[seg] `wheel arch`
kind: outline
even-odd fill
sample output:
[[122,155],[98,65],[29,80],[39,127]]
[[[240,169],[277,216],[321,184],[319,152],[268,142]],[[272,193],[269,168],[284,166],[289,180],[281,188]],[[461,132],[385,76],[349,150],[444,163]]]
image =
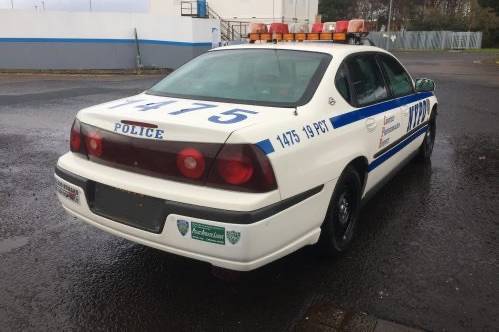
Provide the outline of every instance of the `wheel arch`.
[[[317,247],[320,253],[327,256],[331,256],[339,254],[345,250],[349,245],[355,233],[356,221],[358,217],[362,202],[362,195],[367,181],[368,163],[368,159],[364,156],[357,156],[350,160],[344,167],[340,176],[337,181],[330,200],[326,214],[326,216],[321,225],[321,231],[319,241]],[[354,179],[356,182],[360,180],[361,189],[360,196],[357,198],[353,216],[354,223],[352,227],[348,226],[350,230],[344,230],[343,239],[350,238],[346,244],[338,244],[335,238],[335,232],[334,221],[338,215],[335,212],[335,205],[338,208],[337,202],[335,196],[340,197],[337,191],[338,189],[342,190],[342,187],[337,185],[343,181],[345,176],[351,176],[353,169],[361,179]]]
[[363,194],[366,186],[368,175],[368,164],[369,166],[368,159],[364,156],[358,156],[352,160],[346,165],[345,169],[350,166],[354,168],[358,173],[359,174],[362,186],[361,194]]
[[432,108],[430,114],[430,118],[428,119],[432,120],[436,118],[438,114],[438,102],[435,102]]

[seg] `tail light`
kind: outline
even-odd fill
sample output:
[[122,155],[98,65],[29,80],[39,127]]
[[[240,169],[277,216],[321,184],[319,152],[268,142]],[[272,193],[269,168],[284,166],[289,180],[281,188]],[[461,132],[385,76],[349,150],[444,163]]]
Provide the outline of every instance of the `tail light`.
[[217,156],[217,165],[216,165],[218,174],[227,184],[234,185],[243,185],[250,181],[254,172],[254,166],[252,160],[237,146],[228,146]]
[[122,135],[75,121],[71,131],[70,147],[72,152],[83,154],[90,160],[133,172],[161,178],[238,191],[255,192],[266,192],[277,189],[276,179],[269,160],[263,152],[256,146],[249,144],[200,143],[167,141],[143,139]]
[[182,175],[188,178],[197,179],[201,178],[204,175],[206,166],[205,160],[203,154],[199,150],[192,148],[186,148],[179,152],[177,156],[177,167]]
[[79,153],[81,149],[81,143],[80,126],[80,122],[76,119],[75,119],[71,129],[70,138],[70,150],[73,152]]
[[268,192],[277,188],[275,176],[269,160],[261,150],[253,145],[247,144],[226,144],[222,149],[218,155],[216,161],[216,165],[212,167],[207,183],[210,186],[215,186],[242,191],[257,192]]
[[96,132],[91,132],[86,135],[85,136],[85,146],[88,153],[88,154],[96,157],[100,157],[103,153],[103,140],[100,134]]

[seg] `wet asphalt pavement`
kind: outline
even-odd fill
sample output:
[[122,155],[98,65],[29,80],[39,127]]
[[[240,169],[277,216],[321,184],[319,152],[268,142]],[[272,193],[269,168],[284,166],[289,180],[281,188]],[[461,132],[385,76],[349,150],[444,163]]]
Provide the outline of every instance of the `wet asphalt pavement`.
[[313,249],[307,248],[256,271],[242,274],[236,282],[226,282],[214,277],[208,265],[157,251],[104,233],[65,214],[54,194],[53,168],[58,157],[67,151],[70,126],[78,109],[140,92],[158,80],[158,76],[58,76],[0,75],[0,331],[35,330],[249,330],[276,331],[293,329],[311,306],[330,303],[347,310],[365,312],[381,318],[424,329],[439,331],[499,331],[499,66],[484,55],[472,53],[417,53],[398,54],[414,76],[436,78],[440,105],[437,139],[431,165],[409,164],[368,203],[362,214],[360,231],[350,251],[342,257],[332,260],[315,257]]

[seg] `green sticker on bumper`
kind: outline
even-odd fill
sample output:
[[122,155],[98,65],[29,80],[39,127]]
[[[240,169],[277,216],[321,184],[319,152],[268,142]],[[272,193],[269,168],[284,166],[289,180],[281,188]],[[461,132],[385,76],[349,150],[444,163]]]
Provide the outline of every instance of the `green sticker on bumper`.
[[203,241],[212,243],[225,245],[225,228],[221,227],[213,226],[191,222],[191,235],[192,239]]

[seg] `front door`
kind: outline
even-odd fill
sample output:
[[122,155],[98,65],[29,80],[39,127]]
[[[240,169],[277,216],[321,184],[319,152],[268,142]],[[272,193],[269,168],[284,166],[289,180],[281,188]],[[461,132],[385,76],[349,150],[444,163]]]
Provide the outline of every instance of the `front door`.
[[353,56],[347,59],[346,63],[348,67],[353,93],[353,99],[355,104],[363,118],[369,150],[369,180],[366,189],[380,181],[397,165],[393,161],[377,160],[383,151],[401,136],[401,117],[399,104],[393,100],[381,69],[377,61],[376,53],[367,53]]

